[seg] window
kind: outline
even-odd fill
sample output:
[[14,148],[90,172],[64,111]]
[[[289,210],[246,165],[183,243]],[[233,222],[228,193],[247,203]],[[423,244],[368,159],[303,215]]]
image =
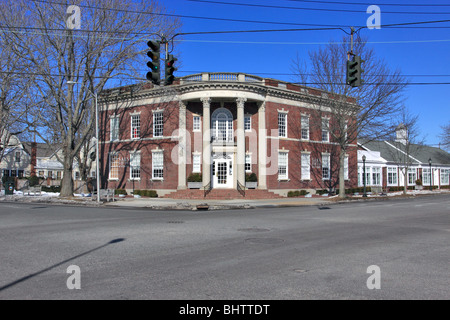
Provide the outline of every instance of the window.
[[287,136],[287,113],[278,112],[278,129],[279,137],[283,137],[286,138]]
[[110,169],[109,174],[109,179],[118,179],[119,177],[119,154],[117,153],[110,153],[109,158]]
[[152,179],[157,180],[162,180],[164,171],[163,168],[164,163],[163,162],[163,152],[153,152],[152,157]]
[[309,117],[305,116],[302,116],[301,119],[301,139],[305,140],[309,140]]
[[119,117],[112,117],[110,120],[110,139],[111,141],[115,141],[119,139]]
[[278,179],[281,180],[287,180],[288,178],[288,153],[286,152],[279,152],[278,157]]
[[220,108],[215,111],[212,116],[212,140],[216,142],[233,142],[233,119],[232,115],[230,111],[224,108]]
[[15,162],[20,162],[21,160],[21,153],[22,152],[18,151],[16,152],[15,153]]
[[18,170],[17,173],[18,171],[18,176],[19,178],[23,178],[24,176],[24,170]]
[[349,167],[348,156],[345,156],[344,161],[344,180],[349,180]]
[[80,178],[80,173],[81,172],[77,171],[75,173],[75,180],[79,180]]
[[131,116],[131,138],[134,139],[139,139],[140,137],[140,115],[138,114]]
[[57,171],[56,174],[56,178],[57,180],[61,180],[62,178],[62,172],[61,171]]
[[247,131],[251,131],[251,116],[252,115],[249,114],[245,115],[244,120],[244,130]]
[[8,169],[3,169],[3,177],[9,177],[10,175],[10,170]]
[[132,180],[136,180],[140,179],[140,167],[141,157],[139,152],[133,152],[131,153],[130,154],[130,179]]
[[201,154],[193,154],[193,172],[196,173],[200,173],[201,171]]
[[330,179],[330,155],[322,155],[322,178],[323,180],[327,180]]
[[252,159],[251,154],[246,154],[245,159],[245,171],[247,172],[251,172],[252,170],[251,166],[252,162]]
[[153,133],[154,137],[162,137],[163,135],[163,112],[161,111],[159,112],[154,112],[153,115]]
[[408,168],[408,185],[415,185],[415,181],[417,180],[416,175],[416,169],[414,168]]
[[425,185],[430,185],[430,168],[423,168],[422,171],[422,184]]
[[11,177],[16,177],[17,175],[17,171],[15,170],[11,170]]
[[441,169],[441,176],[440,174],[441,185],[448,185],[449,183],[450,169]]
[[327,119],[322,119],[322,141],[325,142],[329,142],[329,120]]
[[388,182],[387,180],[388,185],[397,185],[398,183],[397,168],[395,167],[388,167],[387,170],[387,176]]
[[377,186],[381,185],[381,168],[379,167],[372,167],[372,185]]
[[301,154],[301,179],[304,180],[309,180],[310,178],[310,154]]
[[48,171],[47,176],[49,178],[53,179],[54,177],[53,176],[53,172],[52,171]]
[[200,116],[196,115],[194,116],[193,117],[193,131],[199,132],[200,130],[201,132],[201,125]]

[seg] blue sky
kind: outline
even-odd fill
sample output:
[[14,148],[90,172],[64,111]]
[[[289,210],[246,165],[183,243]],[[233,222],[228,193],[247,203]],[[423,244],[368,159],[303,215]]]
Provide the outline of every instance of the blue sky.
[[[296,0],[213,0],[219,2],[318,9],[314,10],[232,5],[184,0],[163,0],[162,3],[170,13],[186,16],[239,20],[250,20],[254,22],[229,21],[182,17],[182,33],[239,30],[257,30],[307,28],[316,27],[301,24],[355,26],[365,26],[370,14],[365,13],[369,5],[378,5],[381,10],[381,29],[375,30],[361,29],[361,35],[366,37],[379,58],[383,58],[391,69],[400,69],[403,74],[408,75],[409,82],[445,82],[450,83],[450,22],[421,25],[422,28],[383,28],[383,25],[410,22],[445,20],[450,20],[450,2],[446,0],[419,1],[389,0],[378,1],[362,0],[331,0],[315,2]],[[320,45],[332,41],[340,41],[345,34],[341,29],[327,31],[306,31],[186,35],[177,38],[177,53],[179,70],[175,72],[178,77],[198,72],[243,72],[288,81],[296,81],[292,74],[292,61],[297,55],[307,60],[309,51],[318,49]],[[405,104],[411,112],[420,115],[419,126],[427,144],[435,145],[439,143],[440,126],[448,124],[450,117],[450,84],[445,85],[410,85],[405,92]],[[327,10],[351,10],[359,12],[327,11]],[[425,4],[430,5],[442,4],[446,6],[420,6]],[[403,6],[392,6],[392,4],[403,4]],[[260,23],[256,21],[281,23]],[[324,2],[342,2],[337,4]]]

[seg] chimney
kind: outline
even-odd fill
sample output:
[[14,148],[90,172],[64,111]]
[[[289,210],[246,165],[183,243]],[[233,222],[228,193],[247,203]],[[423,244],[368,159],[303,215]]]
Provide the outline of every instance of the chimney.
[[37,144],[36,142],[32,142],[31,145],[31,172],[30,176],[36,176],[37,152]]

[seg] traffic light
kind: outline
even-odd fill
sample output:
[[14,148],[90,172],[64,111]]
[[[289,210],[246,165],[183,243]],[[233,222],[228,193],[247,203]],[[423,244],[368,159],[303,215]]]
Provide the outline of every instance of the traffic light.
[[177,70],[174,66],[175,61],[177,61],[177,60],[173,55],[169,54],[167,59],[165,61],[165,85],[170,85],[173,83],[175,76],[174,78],[173,73],[176,69]]
[[353,87],[357,87],[361,86],[363,82],[362,79],[362,73],[363,71],[361,67],[362,67],[362,62],[364,62],[361,58],[360,56],[355,56],[354,55],[353,60],[348,60],[347,63],[347,70],[346,83],[351,86]]
[[147,62],[147,66],[153,71],[147,73],[146,78],[151,81],[154,84],[160,85],[160,47],[161,43],[160,41],[156,41],[150,40],[147,44],[151,50],[147,52],[148,57],[152,59],[152,61]]

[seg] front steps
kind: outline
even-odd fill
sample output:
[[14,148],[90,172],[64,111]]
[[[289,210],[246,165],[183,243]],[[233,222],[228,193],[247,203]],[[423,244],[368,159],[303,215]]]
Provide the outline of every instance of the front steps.
[[179,190],[166,195],[162,198],[183,199],[199,199],[220,200],[243,199],[247,199],[251,200],[256,199],[273,199],[282,198],[282,197],[272,192],[266,190],[250,189],[245,190],[245,197],[235,189],[212,189],[204,198],[204,190],[200,189],[188,189],[184,190]]

